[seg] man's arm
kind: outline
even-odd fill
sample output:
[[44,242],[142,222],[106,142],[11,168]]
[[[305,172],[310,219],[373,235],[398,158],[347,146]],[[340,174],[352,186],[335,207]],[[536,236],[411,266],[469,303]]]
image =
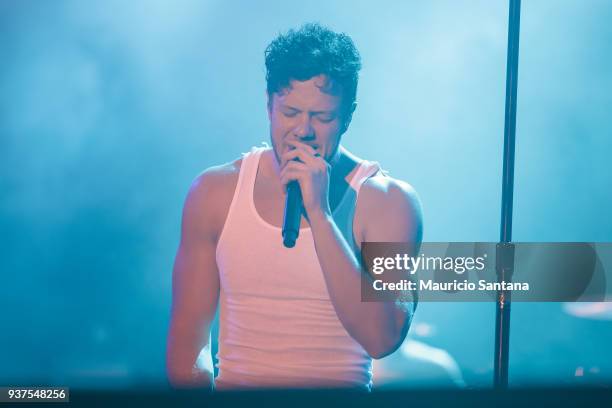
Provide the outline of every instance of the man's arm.
[[[361,284],[362,274],[366,274],[330,215],[316,212],[310,220],[317,252],[330,296],[338,317],[349,334],[374,358],[381,358],[395,351],[402,343],[407,333],[412,317],[413,308],[393,302],[361,302]],[[420,203],[414,190],[408,185],[388,177],[376,177],[368,180],[361,190],[358,208],[358,214],[364,227],[363,240],[373,242],[404,242],[413,244],[410,256],[416,255],[422,239],[422,219]]]
[[[307,213],[318,258],[332,303],[339,319],[349,334],[374,358],[381,358],[397,349],[406,335],[412,314],[412,308],[403,308],[401,302],[361,302],[361,277],[369,278],[333,219],[329,203],[329,174],[330,166],[313,147],[297,140],[287,140],[295,148],[286,152],[281,156],[280,182],[285,186],[293,179],[300,183],[304,207]],[[411,256],[416,255],[422,236],[421,208],[416,193],[409,185],[388,177],[374,177],[367,180],[362,187],[357,204],[356,215],[363,225],[363,241],[382,242],[403,242],[412,244]]]
[[181,238],[173,269],[171,319],[167,347],[167,372],[170,383],[176,387],[212,387],[213,373],[196,370],[194,365],[201,349],[208,345],[211,325],[216,311],[219,293],[219,279],[215,256],[217,236],[225,218],[220,219],[223,203],[223,194],[220,190],[223,181],[222,172],[217,167],[205,172],[194,181],[186,200],[183,212]]

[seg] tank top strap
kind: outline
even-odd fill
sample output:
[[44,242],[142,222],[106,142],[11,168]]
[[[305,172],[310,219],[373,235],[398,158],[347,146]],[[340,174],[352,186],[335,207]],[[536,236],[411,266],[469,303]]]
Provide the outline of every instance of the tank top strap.
[[379,171],[386,174],[381,168],[378,162],[374,162],[365,160],[360,163],[359,167],[350,181],[350,185],[353,190],[358,193],[363,183],[370,177],[374,175]]
[[243,154],[243,155],[239,178],[239,195],[245,199],[251,200],[253,196],[253,192],[260,158],[265,149],[264,147],[254,147],[248,152]]
[[334,211],[334,217],[339,229],[357,256],[360,256],[360,249],[357,245],[354,234],[354,218],[355,210],[360,189],[364,182],[370,177],[380,171],[382,171],[380,165],[376,162],[371,162],[363,159],[358,165],[357,169],[349,182],[349,187],[339,205]]

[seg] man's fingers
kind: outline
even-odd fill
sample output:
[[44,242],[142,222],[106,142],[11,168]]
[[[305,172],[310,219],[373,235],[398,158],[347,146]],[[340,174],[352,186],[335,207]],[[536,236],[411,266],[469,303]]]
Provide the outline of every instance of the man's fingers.
[[280,163],[282,168],[290,163],[295,161],[295,159],[299,159],[303,164],[307,164],[311,166],[315,165],[317,158],[313,155],[308,154],[307,152],[301,149],[296,148],[296,149],[289,151],[284,153],[281,158],[282,162]]
[[297,175],[306,174],[308,170],[308,167],[303,163],[298,162],[294,161],[289,161],[286,166],[282,168],[280,174],[282,179],[282,177],[287,174],[293,176]]
[[291,146],[295,147],[297,149],[303,150],[309,154],[313,156],[317,153],[317,150],[313,147],[312,146],[297,140],[287,140],[286,143]]
[[287,162],[286,164],[281,171],[286,170],[287,170],[308,171],[309,167],[304,163],[292,160],[292,161]]
[[[286,187],[288,183],[292,181],[297,181],[299,184],[304,176],[304,173],[302,169],[295,168],[291,167],[291,168],[285,167],[281,172],[280,177],[281,183],[285,192],[286,192]],[[295,162],[297,164],[304,164]]]

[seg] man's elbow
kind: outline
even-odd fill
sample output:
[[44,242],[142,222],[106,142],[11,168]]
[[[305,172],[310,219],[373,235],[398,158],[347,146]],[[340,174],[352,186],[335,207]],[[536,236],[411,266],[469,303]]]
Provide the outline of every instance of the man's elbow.
[[385,338],[381,337],[373,344],[369,345],[365,349],[369,356],[374,359],[381,359],[391,354],[396,351],[400,347],[404,340],[404,336],[397,336],[394,338]]
[[368,344],[364,345],[364,348],[371,358],[376,359],[381,359],[391,354],[399,349],[406,337],[412,321],[412,314],[402,314],[402,317],[395,328],[391,329],[381,329],[378,331],[379,335],[372,339]]

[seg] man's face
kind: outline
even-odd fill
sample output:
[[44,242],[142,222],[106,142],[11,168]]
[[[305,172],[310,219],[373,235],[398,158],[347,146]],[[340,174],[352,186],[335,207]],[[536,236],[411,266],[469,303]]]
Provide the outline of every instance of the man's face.
[[342,107],[342,98],[341,93],[338,89],[334,89],[333,85],[325,75],[319,75],[305,81],[292,80],[287,88],[268,96],[268,110],[270,122],[271,139],[275,155],[278,161],[282,154],[292,148],[285,141],[292,140],[298,140],[311,146],[327,161],[331,162],[337,151],[342,133],[346,130],[345,126],[350,115],[344,114]]

